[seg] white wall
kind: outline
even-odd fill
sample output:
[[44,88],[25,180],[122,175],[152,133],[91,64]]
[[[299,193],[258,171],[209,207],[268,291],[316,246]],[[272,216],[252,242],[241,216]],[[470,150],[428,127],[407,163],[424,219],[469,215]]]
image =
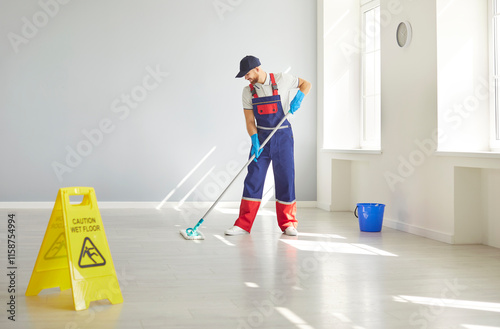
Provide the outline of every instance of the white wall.
[[[122,1],[30,0],[26,1],[1,1],[0,6],[0,72],[0,146],[2,157],[0,164],[0,201],[53,201],[60,186],[94,186],[99,201],[161,201],[173,191],[168,201],[193,200],[213,201],[233,174],[246,162],[250,144],[242,114],[241,91],[246,82],[235,78],[241,58],[248,54],[259,56],[265,70],[278,72],[286,70],[314,83],[316,79],[316,1],[288,1],[170,0]],[[295,118],[297,197],[299,201],[316,201],[316,85]],[[242,177],[228,193],[224,200],[238,201],[242,192]]]
[[500,197],[500,170],[496,169],[482,169],[481,184],[481,214],[483,214],[482,229],[482,243],[500,248],[500,204],[498,201]]
[[[378,202],[386,204],[384,225],[449,243],[482,243],[499,246],[498,240],[492,237],[500,235],[499,222],[495,202],[500,196],[500,189],[493,182],[498,180],[500,161],[495,154],[439,154],[435,152],[439,138],[444,136],[438,134],[438,91],[437,1],[381,0],[381,7],[384,17],[381,32],[382,107],[382,154],[378,155],[358,153],[337,152],[329,150],[321,143],[323,136],[322,125],[318,125],[318,205],[326,210],[352,211],[358,202]],[[395,38],[397,24],[402,21],[409,21],[413,29],[412,43],[406,48],[398,48]],[[325,93],[326,86],[338,77],[326,75],[319,87],[319,113],[331,110],[325,106],[329,94]],[[333,54],[326,52],[318,58],[320,68]],[[343,191],[350,194],[350,202],[336,198]],[[474,190],[468,191],[468,179],[473,182]],[[346,32],[339,28],[331,33],[341,35]],[[467,195],[475,195],[467,204]],[[345,175],[351,179],[336,179]],[[331,174],[335,170],[343,171]]]

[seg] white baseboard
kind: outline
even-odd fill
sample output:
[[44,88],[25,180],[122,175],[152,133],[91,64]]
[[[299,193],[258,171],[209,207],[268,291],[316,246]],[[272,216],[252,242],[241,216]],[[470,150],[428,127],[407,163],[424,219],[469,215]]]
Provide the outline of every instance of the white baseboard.
[[[156,202],[98,202],[98,207],[102,209],[119,209],[124,208],[128,209],[133,208],[143,209],[148,208],[154,208],[160,203]],[[0,209],[52,209],[55,202],[0,202]],[[165,209],[170,205],[164,204]]]
[[315,201],[297,201],[297,207],[304,208],[317,208],[317,202]]
[[454,239],[453,235],[440,232],[423,228],[405,223],[395,220],[384,218],[383,221],[383,226],[385,226],[401,231],[413,234],[434,240],[450,244],[454,244]]
[[327,203],[317,202],[317,206],[316,207],[323,210],[327,211],[331,211],[331,205]]
[[20,209],[52,209],[54,205],[54,202],[0,202],[0,209],[7,209],[11,210]]
[[[180,207],[178,202],[167,202],[163,203],[159,202],[108,202],[104,201],[100,202],[98,200],[98,207],[101,209],[165,209]],[[52,209],[54,206],[54,202],[0,202],[0,209],[7,209],[11,210],[20,209]],[[186,202],[181,205],[184,207],[194,206],[198,208],[203,207],[209,208],[214,202]],[[317,203],[314,201],[297,201],[297,207],[306,208],[315,208]],[[238,208],[241,202],[231,202],[220,202],[216,207],[227,208]],[[263,206],[266,208],[275,208],[275,201],[269,201]]]

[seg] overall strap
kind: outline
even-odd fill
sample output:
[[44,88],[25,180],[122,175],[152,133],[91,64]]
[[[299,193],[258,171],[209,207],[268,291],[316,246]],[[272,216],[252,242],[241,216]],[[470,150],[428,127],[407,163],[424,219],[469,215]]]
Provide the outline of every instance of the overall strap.
[[270,77],[272,86],[273,94],[274,96],[278,95],[278,88],[275,80],[274,75],[273,73],[270,73]]
[[249,85],[251,92],[251,93],[254,98],[258,98],[257,92],[256,91],[253,85],[251,84],[249,84]]

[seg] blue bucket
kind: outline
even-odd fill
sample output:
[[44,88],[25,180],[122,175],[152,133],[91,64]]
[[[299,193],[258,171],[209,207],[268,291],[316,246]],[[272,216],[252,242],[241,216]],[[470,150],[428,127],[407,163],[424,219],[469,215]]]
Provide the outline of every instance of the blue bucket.
[[385,205],[378,203],[358,203],[354,211],[354,215],[359,218],[359,222],[360,230],[366,232],[380,232],[382,227]]

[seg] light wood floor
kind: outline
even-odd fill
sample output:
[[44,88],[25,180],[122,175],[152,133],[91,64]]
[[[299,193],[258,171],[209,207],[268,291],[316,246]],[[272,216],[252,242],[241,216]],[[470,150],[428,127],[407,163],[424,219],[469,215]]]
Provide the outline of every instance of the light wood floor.
[[[449,245],[384,227],[381,233],[360,232],[356,218],[351,213],[332,213],[310,208],[300,208],[298,212],[300,236],[296,237],[283,236],[277,228],[273,212],[265,209],[259,217],[250,236],[225,237],[222,232],[233,223],[237,209],[214,210],[201,229],[207,238],[202,241],[187,241],[178,232],[195,224],[205,209],[123,210],[102,209],[101,214],[124,299],[124,304],[112,305],[107,301],[93,302],[88,310],[77,312],[73,310],[71,290],[49,289],[34,297],[23,297],[26,289],[50,215],[51,210],[16,210],[18,233],[17,322],[7,320],[7,275],[0,275],[1,328],[118,328],[152,329],[157,328],[297,328],[301,329],[338,328],[370,329],[441,328],[489,329],[500,328],[500,250],[482,245]],[[0,231],[2,271],[6,273],[6,225],[2,225]],[[4,211],[1,219],[7,219]]]

